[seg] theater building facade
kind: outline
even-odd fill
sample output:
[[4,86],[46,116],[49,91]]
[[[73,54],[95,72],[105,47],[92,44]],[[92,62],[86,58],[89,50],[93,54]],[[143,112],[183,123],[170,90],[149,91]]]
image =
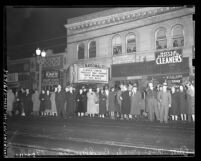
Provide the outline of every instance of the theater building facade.
[[175,83],[181,83],[194,77],[194,68],[192,61],[194,58],[194,43],[195,24],[193,20],[193,16],[195,9],[191,7],[180,6],[182,7],[148,7],[126,8],[116,8],[74,18],[67,20],[67,24],[65,26],[67,30],[67,57],[68,79],[69,83],[87,83],[108,84],[112,86],[122,83],[136,82],[142,85],[151,80],[155,80],[159,82],[166,80],[168,84]]

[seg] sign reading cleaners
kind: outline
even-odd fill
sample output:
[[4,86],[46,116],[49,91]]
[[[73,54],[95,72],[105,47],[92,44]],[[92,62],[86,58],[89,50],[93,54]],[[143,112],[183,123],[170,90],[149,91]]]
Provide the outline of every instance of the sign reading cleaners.
[[85,68],[79,67],[78,70],[78,80],[81,81],[94,81],[106,83],[108,82],[108,69],[90,68]]
[[168,64],[174,63],[173,64],[177,63],[181,63],[183,58],[182,57],[182,50],[180,49],[176,49],[178,50],[171,50],[167,51],[155,52],[155,60],[157,65]]

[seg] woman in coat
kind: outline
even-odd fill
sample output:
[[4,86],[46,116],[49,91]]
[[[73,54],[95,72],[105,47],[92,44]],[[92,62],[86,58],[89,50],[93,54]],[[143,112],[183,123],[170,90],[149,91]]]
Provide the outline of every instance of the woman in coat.
[[33,107],[32,96],[29,90],[30,89],[26,89],[26,92],[24,102],[24,108],[25,116],[30,117],[32,112],[33,112]]
[[82,89],[80,89],[78,94],[77,95],[76,99],[77,103],[77,110],[79,118],[81,116],[83,116],[84,112],[84,94]]
[[76,111],[76,93],[74,92],[72,86],[71,88],[70,86],[69,91],[67,95],[67,98],[68,102],[67,100],[69,114],[70,116],[74,116]]
[[13,106],[15,98],[15,96],[11,89],[8,89],[7,94],[7,114],[10,116],[12,116]]
[[181,120],[185,120],[186,122],[187,118],[186,119],[187,116],[187,102],[186,91],[185,91],[183,86],[181,85],[180,85],[179,100],[179,104],[181,116]]
[[39,109],[40,116],[44,116],[45,112],[45,92],[43,89],[39,97],[40,103],[40,111]]
[[194,106],[195,96],[194,98],[195,92],[194,87],[191,83],[189,86],[188,84],[187,96],[187,100],[188,114],[188,121],[191,121],[191,117],[193,122],[194,121],[195,121],[194,109],[195,107]]
[[172,120],[177,120],[178,118],[179,113],[180,115],[179,110],[179,98],[180,100],[179,96],[179,92],[177,88],[173,87],[171,89],[172,96],[171,94],[172,101],[170,111],[170,115],[172,116]]
[[84,86],[83,89],[83,105],[84,107],[83,110],[85,116],[87,113],[87,90]]
[[51,111],[51,106],[50,95],[50,91],[48,90],[46,91],[45,100],[45,115],[50,115]]
[[103,89],[101,89],[101,91],[99,95],[99,113],[100,117],[104,118],[107,111],[106,110],[106,100],[107,98],[105,93]]
[[110,118],[114,119],[114,113],[116,109],[115,108],[115,96],[114,87],[112,87],[110,92],[109,93],[109,110]]
[[124,116],[124,118],[128,119],[128,116],[130,112],[130,98],[128,89],[125,85],[124,87],[124,91],[122,93],[122,113]]
[[39,111],[40,105],[39,94],[37,90],[36,89],[33,95],[32,95],[33,109],[33,115],[35,116],[39,116]]
[[140,114],[140,107],[141,95],[139,91],[137,91],[137,87],[135,85],[132,89],[132,92],[130,97],[131,101],[131,107],[130,112],[132,119],[134,115],[135,118],[139,118]]
[[53,116],[57,116],[57,112],[56,103],[55,95],[56,97],[57,87],[56,89],[55,87],[54,92],[53,91],[50,97],[51,105],[51,111]]
[[92,116],[93,118],[96,112],[97,111],[95,107],[96,107],[96,103],[95,105],[96,100],[96,96],[95,92],[92,91],[92,88],[89,88],[89,90],[87,94],[87,112],[90,116],[91,117]]

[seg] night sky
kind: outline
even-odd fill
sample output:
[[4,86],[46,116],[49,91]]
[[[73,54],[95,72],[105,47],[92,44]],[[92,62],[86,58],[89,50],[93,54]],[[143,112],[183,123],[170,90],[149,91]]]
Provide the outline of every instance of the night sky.
[[7,6],[5,11],[6,23],[5,27],[6,37],[6,50],[7,56],[11,59],[17,59],[21,58],[30,57],[34,54],[37,47],[39,47],[42,49],[53,49],[54,53],[64,52],[66,47],[66,30],[64,26],[67,22],[67,19],[84,15],[84,14],[88,14],[99,11],[102,11],[109,8],[23,8]]

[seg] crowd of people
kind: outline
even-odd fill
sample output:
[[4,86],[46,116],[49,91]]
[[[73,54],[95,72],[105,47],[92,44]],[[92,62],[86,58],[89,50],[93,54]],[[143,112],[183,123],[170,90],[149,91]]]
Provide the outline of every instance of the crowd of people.
[[11,89],[8,89],[7,94],[7,114],[11,116],[15,115],[29,117],[34,116],[38,116],[42,117],[47,116],[56,116],[65,119],[76,116],[81,117],[87,116],[92,118],[95,117],[115,119],[139,119],[146,118],[152,121],[159,121],[162,123],[167,123],[170,119],[175,121],[179,120],[186,121],[195,121],[194,108],[194,85],[190,82],[184,85],[168,87],[166,83],[160,84],[154,87],[153,82],[149,82],[147,86],[144,90],[139,90],[138,84],[120,85],[116,88],[112,87],[109,90],[108,86],[93,88],[91,87],[87,88],[83,86],[77,89],[72,86],[67,86],[64,90],[59,84],[54,91],[42,90],[40,94],[36,89],[33,93],[28,89],[24,89],[22,88],[14,93]]

